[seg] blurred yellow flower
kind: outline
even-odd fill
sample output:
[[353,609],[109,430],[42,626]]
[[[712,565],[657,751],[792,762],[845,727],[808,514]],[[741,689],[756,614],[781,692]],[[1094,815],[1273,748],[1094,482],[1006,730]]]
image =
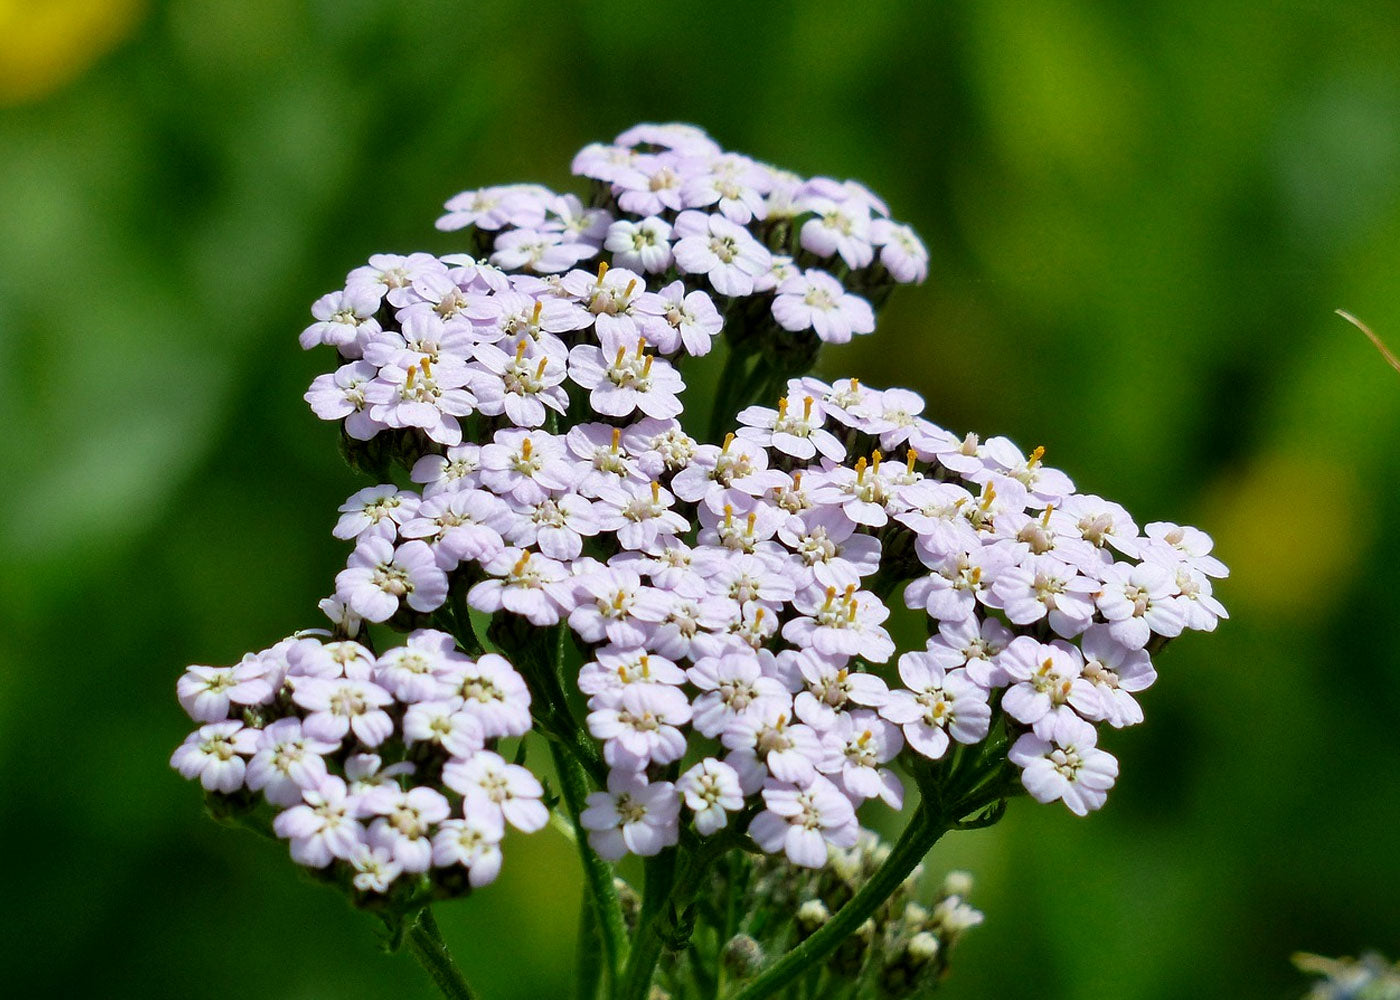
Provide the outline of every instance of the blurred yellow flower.
[[10,106],[41,99],[76,79],[100,58],[128,37],[146,10],[145,0],[0,0],[0,106]]
[[1369,496],[1352,468],[1321,455],[1277,451],[1254,457],[1248,466],[1216,483],[1202,521],[1210,524],[1217,543],[1216,553],[1229,562],[1232,572],[1226,593],[1230,602],[1268,612],[1317,620],[1332,614],[1330,595],[1341,594],[1346,576],[1355,569],[1368,539]]

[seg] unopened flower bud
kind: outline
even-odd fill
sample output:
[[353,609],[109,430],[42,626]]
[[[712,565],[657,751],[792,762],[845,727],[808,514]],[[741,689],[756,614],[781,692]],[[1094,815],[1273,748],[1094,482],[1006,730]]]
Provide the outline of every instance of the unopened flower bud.
[[936,935],[927,931],[923,931],[916,934],[910,939],[907,949],[908,955],[912,963],[916,965],[922,965],[936,958],[942,947]]
[[929,920],[929,912],[927,908],[915,902],[909,902],[905,907],[902,915],[905,925],[911,929],[922,927]]
[[949,936],[954,937],[966,930],[982,923],[985,916],[980,911],[966,904],[957,896],[949,896],[942,900],[935,906],[932,916],[933,922]]
[[963,871],[953,871],[946,874],[942,887],[942,895],[947,896],[955,896],[966,897],[971,891],[973,887],[973,878],[970,873]]
[[635,930],[639,919],[641,904],[640,896],[630,884],[623,879],[614,877],[614,886],[617,892],[620,906],[625,922],[629,930]]
[[756,974],[765,962],[765,954],[759,943],[753,938],[745,934],[739,934],[727,941],[723,947],[721,954],[721,961],[728,972],[736,979],[747,979]]
[[831,915],[824,902],[819,899],[812,899],[803,903],[797,910],[796,919],[806,932],[810,933],[828,921]]

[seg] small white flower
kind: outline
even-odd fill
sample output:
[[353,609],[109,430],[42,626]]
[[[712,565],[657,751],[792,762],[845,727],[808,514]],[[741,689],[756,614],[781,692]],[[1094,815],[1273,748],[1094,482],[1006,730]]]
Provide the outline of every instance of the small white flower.
[[589,831],[588,842],[605,860],[618,860],[629,852],[642,856],[652,856],[677,842],[680,801],[674,785],[665,781],[649,783],[644,775],[626,770],[614,770],[609,773],[607,791],[590,793],[579,822]]
[[1047,739],[1032,733],[1022,734],[1008,753],[1008,758],[1022,769],[1022,783],[1036,801],[1047,803],[1060,799],[1074,814],[1082,816],[1102,806],[1118,774],[1118,763],[1114,757],[1096,747],[1096,732],[1093,726],[1071,714],[1058,715]]

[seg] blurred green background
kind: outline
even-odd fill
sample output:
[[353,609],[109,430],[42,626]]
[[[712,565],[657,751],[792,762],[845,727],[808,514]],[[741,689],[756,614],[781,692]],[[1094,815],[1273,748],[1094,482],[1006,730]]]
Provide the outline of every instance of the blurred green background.
[[[1066,3],[532,3],[0,0],[0,476],[13,503],[0,521],[0,760],[3,984],[7,996],[342,998],[433,995],[409,957],[377,954],[373,921],[299,878],[279,848],[215,825],[165,762],[189,727],[172,694],[185,663],[229,662],[311,622],[346,552],[329,534],[337,503],[359,486],[300,396],[327,357],[297,350],[309,303],[375,250],[454,249],[430,224],[447,195],[489,183],[532,179],[568,190],[571,152],[640,120],[693,120],[724,144],[797,171],[860,178],[921,232],[932,252],[931,281],[895,296],[877,335],[825,356],[823,372],[919,388],[942,424],[1042,445],[1083,489],[1121,500],[1139,517],[1200,523],[1235,573],[1218,591],[1235,615],[1216,635],[1185,637],[1164,655],[1144,726],[1110,738],[1124,773],[1107,809],[1087,820],[1017,801],[1000,827],[940,844],[929,865],[972,869],[987,922],[959,946],[947,998],[1283,998],[1303,992],[1290,952],[1400,951],[1400,663],[1394,631],[1400,571],[1400,379],[1333,309],[1349,308],[1400,348],[1400,18],[1393,4],[1240,2]],[[447,937],[486,1000],[562,996],[568,982],[578,878],[567,844],[549,831],[512,840],[498,885],[439,914]]]

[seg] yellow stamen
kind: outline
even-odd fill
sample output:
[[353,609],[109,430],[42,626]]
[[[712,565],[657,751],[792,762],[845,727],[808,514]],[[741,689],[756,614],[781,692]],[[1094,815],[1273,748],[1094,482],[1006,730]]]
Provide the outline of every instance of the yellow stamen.
[[785,419],[788,406],[788,402],[785,396],[778,401],[778,414],[779,420]]
[[614,453],[618,452],[620,443],[621,429],[616,427],[612,428],[612,450]]
[[625,358],[625,347],[619,347],[612,367],[619,368],[623,365]]
[[733,513],[733,505],[727,503],[724,507],[725,520],[724,523],[726,528],[730,528],[732,525]]
[[982,575],[982,567],[979,566],[972,569],[968,575],[969,581],[975,585],[979,583]]
[[512,575],[519,577],[523,573],[531,554],[529,551],[525,551],[515,565],[512,571]]
[[849,675],[849,668],[843,668],[838,671],[837,678],[838,683],[844,683],[847,679]]
[[655,481],[651,481],[651,487],[652,501],[654,505],[659,505],[659,495],[660,489],[659,482]]
[[804,421],[810,420],[812,410],[814,403],[814,399],[811,395],[804,397]]
[[792,490],[797,491],[800,487],[802,476],[803,474],[801,470],[793,472],[792,477],[793,481]]
[[736,435],[732,431],[726,435],[722,448],[722,453],[727,453],[730,446],[735,439]]
[[542,357],[539,362],[535,376],[537,380],[542,379],[544,375],[548,358]]
[[843,599],[845,603],[851,603],[853,599],[853,596],[856,590],[856,584],[849,584],[845,590]]
[[836,590],[835,586],[828,586],[826,589],[826,599],[824,609],[830,609],[835,600]]
[[851,377],[850,382],[850,392],[855,393],[859,391],[859,382],[858,378]]
[[1045,510],[1041,520],[1043,526],[1047,527],[1051,516],[1055,508],[1053,504],[1048,504]]
[[917,457],[915,450],[911,447],[907,453],[907,471],[912,474],[916,463]]
[[641,667],[641,677],[648,677],[650,673],[649,666],[649,655],[644,654],[638,659]]
[[517,345],[515,357],[517,365],[522,362],[527,346],[527,341],[522,339],[520,343]]
[[645,337],[639,337],[637,342],[636,353],[636,357],[641,358],[647,343]]
[[522,457],[527,461],[531,458],[533,447],[531,438],[526,437],[522,443],[521,450]]
[[647,355],[643,366],[642,377],[645,378],[649,376],[654,358],[655,356]]
[[876,448],[872,453],[872,472],[878,473],[879,468],[883,457],[881,452]]
[[624,298],[630,297],[637,284],[637,279],[630,280],[624,292]]
[[615,596],[612,602],[612,605],[615,610],[620,611],[623,607],[625,598],[623,593],[620,590]]
[[864,476],[866,472],[868,463],[864,457],[860,457],[856,463],[855,468],[857,475],[857,483],[863,483]]
[[408,389],[413,387],[417,371],[417,367],[411,365],[407,370],[406,375],[405,388]]
[[430,358],[424,357],[420,363],[420,367],[421,373],[425,379],[430,379],[432,375],[430,363]]
[[863,747],[869,742],[873,735],[871,731],[865,730],[857,740],[857,744],[862,747]]
[[1037,446],[1032,452],[1028,458],[1027,467],[1031,468],[1037,465],[1043,457],[1046,449],[1042,446]]
[[598,270],[597,283],[600,287],[607,273],[609,266],[606,261],[601,261]]
[[749,512],[747,519],[747,533],[750,537],[753,535],[757,516],[755,512]]
[[530,323],[535,326],[538,326],[543,305],[542,300],[537,300],[534,305]]

